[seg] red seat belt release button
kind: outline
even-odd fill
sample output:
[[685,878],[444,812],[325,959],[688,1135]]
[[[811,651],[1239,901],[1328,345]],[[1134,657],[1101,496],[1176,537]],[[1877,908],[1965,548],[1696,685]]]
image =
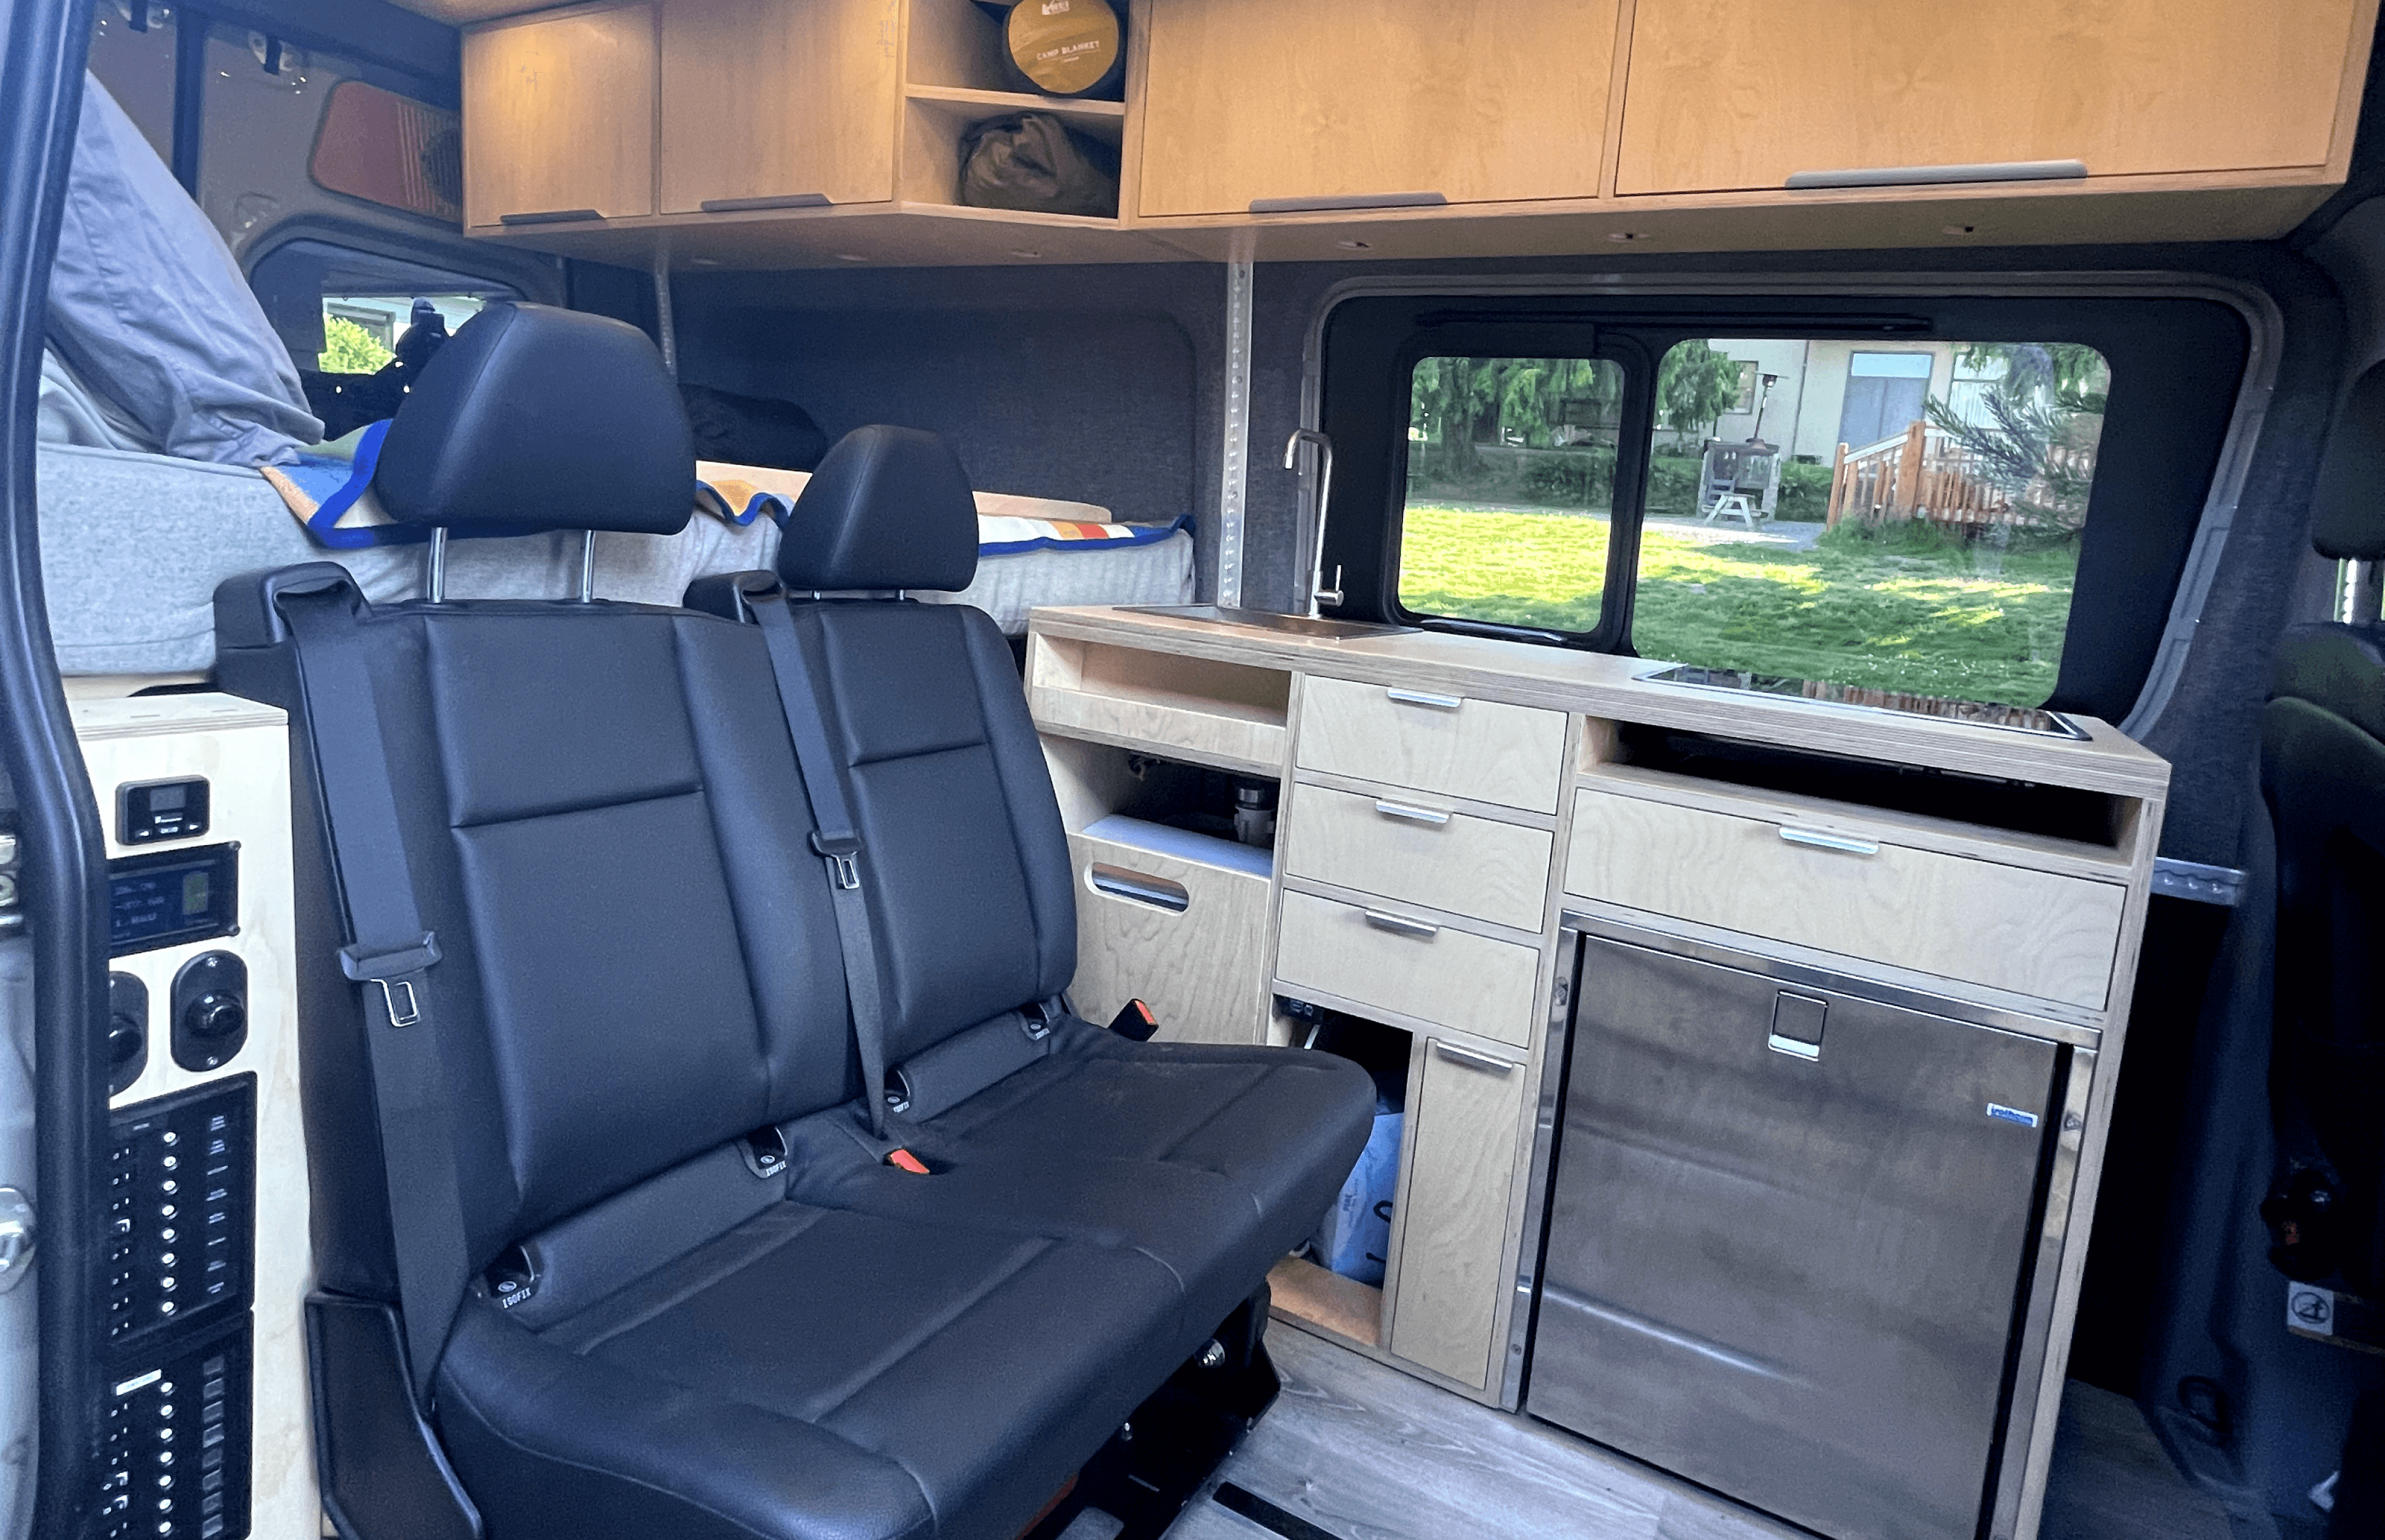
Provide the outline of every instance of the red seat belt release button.
[[910,1174],[925,1175],[930,1174],[930,1168],[915,1155],[905,1149],[897,1148],[885,1156],[885,1163]]

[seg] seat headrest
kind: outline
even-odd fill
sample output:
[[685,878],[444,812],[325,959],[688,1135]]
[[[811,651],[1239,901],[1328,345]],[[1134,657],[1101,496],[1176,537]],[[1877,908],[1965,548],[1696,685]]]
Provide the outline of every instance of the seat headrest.
[[493,304],[464,324],[425,365],[383,441],[372,484],[382,509],[401,522],[464,528],[484,535],[582,528],[670,535],[684,528],[693,505],[694,457],[689,424],[676,387],[650,340],[634,327],[609,318],[546,305]]
[[950,446],[933,433],[879,424],[854,429],[828,452],[797,500],[782,532],[776,568],[782,585],[794,590],[960,590],[972,581],[979,557],[976,507],[968,478]]
[[2370,366],[2355,380],[2337,412],[2312,492],[2311,540],[2320,554],[2332,559],[2370,560],[2385,557],[2385,361]]

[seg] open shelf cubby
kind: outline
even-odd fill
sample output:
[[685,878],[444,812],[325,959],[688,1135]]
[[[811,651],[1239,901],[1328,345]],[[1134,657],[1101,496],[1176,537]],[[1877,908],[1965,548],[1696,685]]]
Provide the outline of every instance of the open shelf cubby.
[[[1031,92],[1006,56],[1002,19],[972,0],[913,0],[904,87],[905,143],[900,195],[905,203],[959,207],[962,140],[977,124],[1024,112],[1046,113],[1116,153],[1121,152],[1128,109],[1120,98],[1056,97]],[[1115,227],[1118,212],[1114,205],[1105,217],[1047,214],[1012,210],[989,210],[999,217],[1029,223],[1053,222],[1084,228]]]
[[1291,675],[1285,671],[1039,634],[1030,651],[1027,683],[1036,719],[1044,731],[1159,751],[1192,764],[1279,777],[1285,761]]
[[[1387,1338],[1386,1285],[1363,1281],[1336,1272],[1307,1256],[1294,1255],[1282,1258],[1270,1271],[1271,1311],[1278,1316],[1370,1350],[1381,1350]],[[1409,1067],[1416,1044],[1410,1033],[1382,1023],[1325,1008],[1278,1000],[1278,1010],[1299,1012],[1292,1037],[1309,1051],[1335,1053],[1367,1068],[1378,1084],[1380,1108],[1396,1112],[1410,1104]],[[1404,1184],[1396,1165],[1390,1172],[1389,1192],[1395,1202]],[[1379,1122],[1379,1132],[1396,1131],[1398,1124]],[[1380,1260],[1390,1268],[1388,1235]],[[1405,1140],[1398,1144],[1405,1161]]]

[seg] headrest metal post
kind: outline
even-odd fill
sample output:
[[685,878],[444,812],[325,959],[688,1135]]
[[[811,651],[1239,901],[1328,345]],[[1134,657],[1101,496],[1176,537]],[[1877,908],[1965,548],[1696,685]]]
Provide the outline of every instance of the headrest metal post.
[[580,603],[593,603],[594,600],[593,588],[595,562],[596,531],[592,528],[583,532],[583,537],[578,600]]
[[432,604],[444,603],[446,554],[449,531],[445,526],[435,526],[432,530],[428,550],[425,591],[428,602]]

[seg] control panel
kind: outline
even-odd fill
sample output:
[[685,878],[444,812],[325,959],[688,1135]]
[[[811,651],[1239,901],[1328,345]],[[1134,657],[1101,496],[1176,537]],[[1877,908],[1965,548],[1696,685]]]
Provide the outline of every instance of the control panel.
[[133,846],[166,840],[192,838],[205,835],[209,827],[210,787],[206,777],[187,776],[121,784],[117,789],[118,839],[123,845]]
[[106,832],[110,969],[107,1049],[111,1136],[92,1218],[105,1247],[104,1308],[94,1312],[106,1424],[84,1534],[162,1540],[293,1540],[321,1533],[305,1349],[304,1299],[313,1274],[293,971],[296,947],[286,720],[279,709],[221,694],[191,693],[80,698],[69,702],[95,801],[114,813]]
[[238,933],[239,926],[239,845],[234,843],[118,857],[108,862],[110,950],[117,957]]
[[109,1244],[108,1338],[112,1351],[136,1345],[176,1326],[245,1307],[249,1298],[250,1256],[253,1249],[255,1075],[242,1074],[119,1111],[112,1119],[106,1223]]
[[206,1332],[180,1334],[156,1345],[156,1350],[119,1364],[110,1387],[98,1533],[108,1540],[236,1540],[251,1531],[252,1392],[251,1323],[245,1313]]

